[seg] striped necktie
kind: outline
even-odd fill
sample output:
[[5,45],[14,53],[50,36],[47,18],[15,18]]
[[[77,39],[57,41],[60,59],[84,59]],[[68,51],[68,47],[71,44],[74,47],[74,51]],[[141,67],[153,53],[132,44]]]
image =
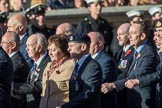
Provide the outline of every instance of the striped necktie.
[[35,71],[36,71],[37,65],[38,64],[34,63],[33,68],[32,66],[30,73],[31,71],[31,75],[30,78],[31,80],[33,76]]

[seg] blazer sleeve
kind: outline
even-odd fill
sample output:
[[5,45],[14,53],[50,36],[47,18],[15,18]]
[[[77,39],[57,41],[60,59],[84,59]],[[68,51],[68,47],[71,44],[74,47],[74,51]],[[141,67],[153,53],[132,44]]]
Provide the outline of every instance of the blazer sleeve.
[[18,83],[14,84],[14,88],[13,93],[16,94],[31,94],[35,92],[36,93],[41,93],[42,89],[41,80],[39,80],[33,83]]
[[156,71],[158,72],[155,72],[151,74],[147,75],[143,77],[138,78],[139,82],[139,87],[143,88],[144,87],[151,85],[149,84],[157,83],[160,79],[160,71]]

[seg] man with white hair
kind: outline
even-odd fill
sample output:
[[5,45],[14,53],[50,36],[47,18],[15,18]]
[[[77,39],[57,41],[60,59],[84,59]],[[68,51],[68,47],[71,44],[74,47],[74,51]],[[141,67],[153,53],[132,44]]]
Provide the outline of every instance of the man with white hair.
[[41,97],[40,95],[42,91],[42,87],[41,83],[42,79],[42,76],[44,69],[49,61],[50,61],[50,58],[47,53],[47,41],[44,35],[39,33],[38,33],[31,35],[28,39],[26,45],[27,45],[26,49],[29,56],[34,62],[34,64],[30,71],[27,79],[27,83],[23,83],[15,85],[14,92],[16,94],[26,94],[27,98],[27,108],[39,108],[40,99]]

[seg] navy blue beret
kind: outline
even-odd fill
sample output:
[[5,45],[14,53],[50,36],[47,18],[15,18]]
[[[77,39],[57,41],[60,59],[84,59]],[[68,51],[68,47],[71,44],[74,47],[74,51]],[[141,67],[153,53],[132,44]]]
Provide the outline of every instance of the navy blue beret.
[[90,42],[90,39],[88,35],[86,34],[79,33],[72,35],[68,37],[68,42],[75,42],[80,43],[84,42],[85,43]]

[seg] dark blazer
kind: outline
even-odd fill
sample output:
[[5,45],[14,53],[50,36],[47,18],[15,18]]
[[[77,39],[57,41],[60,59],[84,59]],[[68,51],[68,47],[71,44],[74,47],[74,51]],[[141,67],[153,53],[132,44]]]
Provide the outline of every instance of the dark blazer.
[[[100,105],[100,88],[102,81],[102,71],[100,65],[94,60],[93,60],[89,55],[81,66],[78,71],[78,75],[76,79],[72,77],[71,76],[70,85],[70,94],[69,99],[70,97],[70,102],[67,103],[62,106],[62,108],[101,108]],[[76,87],[77,85],[77,89]]]
[[152,84],[156,84],[157,82],[157,96],[156,94],[157,98],[157,108],[161,108],[162,106],[162,52],[159,53],[160,58],[160,62],[157,68],[156,72],[154,72],[145,76],[141,77],[138,78],[139,82],[140,82],[139,85],[141,88],[146,87]]
[[[95,59],[100,65],[102,70],[103,78],[102,77],[103,81],[104,82],[110,82],[114,81],[114,80],[116,76],[116,67],[113,59],[103,50],[101,50],[95,58]],[[101,99],[102,108],[116,108],[117,106],[117,100],[115,92],[113,92],[106,94],[102,94],[101,97],[102,101]]]
[[48,55],[47,53],[42,60],[39,66],[38,65],[37,74],[35,74],[32,78],[31,80],[30,78],[30,74],[31,74],[30,72],[27,79],[27,83],[21,83],[16,85],[18,86],[15,86],[14,91],[15,94],[26,94],[27,96],[27,108],[39,108],[40,97],[41,97],[40,95],[42,91],[42,84],[41,86],[43,72],[48,62],[50,62],[50,57]]
[[[125,82],[129,79],[136,78],[140,77],[145,76],[156,71],[156,66],[158,65],[159,61],[159,57],[157,53],[155,48],[152,46],[148,44],[147,43],[144,47],[136,57],[133,61],[131,65],[127,74],[127,77],[124,79],[118,80],[114,82],[116,86],[116,90],[118,91],[123,89],[125,86]],[[130,90],[127,90],[127,98],[128,98],[127,102],[128,108],[155,108],[156,105],[155,104],[156,86],[156,84],[154,84],[143,88],[141,88],[138,86],[137,86]]]
[[0,107],[3,108],[11,108],[11,102],[10,98],[11,86],[13,71],[13,65],[11,60],[7,53],[5,52],[1,46],[0,47],[0,75],[1,73],[0,78]]
[[11,58],[11,59],[13,63],[13,69],[14,73],[13,76],[14,74],[13,78],[13,82],[16,83],[22,83],[26,82],[29,71],[30,70],[28,65],[21,53],[19,51],[15,53]]
[[95,20],[90,16],[86,18],[82,21],[80,22],[79,22],[76,28],[76,29],[75,33],[84,33],[86,34],[90,32],[95,31],[102,33],[104,37],[105,43],[105,49],[106,51],[110,51],[110,45],[112,41],[113,37],[112,27],[110,26],[109,22],[108,22],[104,19],[101,17],[100,17],[96,20]]
[[[19,51],[15,53],[11,58],[11,59],[13,63],[13,72],[14,72],[13,76],[13,80],[11,80],[15,83],[13,84],[18,83],[24,83],[26,82],[29,70],[29,67],[27,63]],[[26,100],[25,96],[27,95],[16,95],[12,94],[12,107],[15,108],[23,108],[25,105],[26,101],[24,100]]]
[[33,64],[33,60],[31,58],[30,59],[26,50],[26,42],[28,38],[28,35],[27,32],[20,42],[20,52],[26,61],[29,67],[30,68],[31,68]]

